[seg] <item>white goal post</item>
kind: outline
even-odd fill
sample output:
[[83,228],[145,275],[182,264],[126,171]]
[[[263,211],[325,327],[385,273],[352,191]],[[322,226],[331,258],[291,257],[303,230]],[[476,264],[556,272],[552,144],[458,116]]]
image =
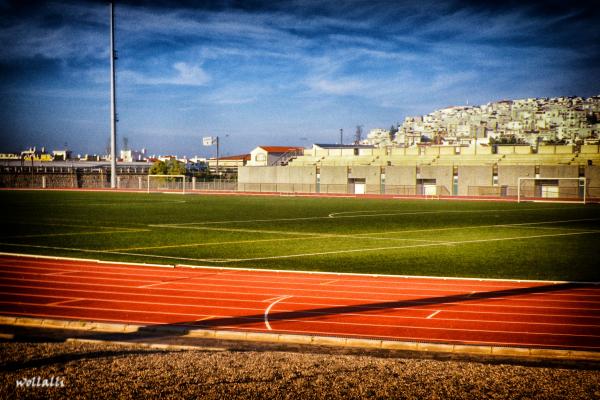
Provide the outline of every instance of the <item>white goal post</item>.
[[539,177],[535,178],[529,177],[518,177],[518,183],[517,194],[518,202],[528,201],[537,202],[586,203],[587,187],[587,181],[585,177]]
[[185,175],[147,175],[147,192],[151,194],[151,191],[159,191],[180,192],[185,194],[185,185],[186,187]]

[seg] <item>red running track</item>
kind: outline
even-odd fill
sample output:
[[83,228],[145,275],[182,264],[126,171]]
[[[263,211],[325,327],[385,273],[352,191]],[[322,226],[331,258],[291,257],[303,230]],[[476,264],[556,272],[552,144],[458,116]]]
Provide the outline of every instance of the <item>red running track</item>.
[[11,256],[0,256],[0,315],[75,320],[86,320],[151,325],[182,325],[197,328],[242,330],[414,341],[587,350],[600,350],[600,288],[599,284],[424,278],[338,274],[303,273],[212,268],[170,268]]

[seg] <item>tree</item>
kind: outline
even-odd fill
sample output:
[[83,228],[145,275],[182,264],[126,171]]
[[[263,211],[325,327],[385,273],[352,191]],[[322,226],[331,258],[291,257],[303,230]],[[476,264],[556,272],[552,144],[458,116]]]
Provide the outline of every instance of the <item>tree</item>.
[[394,125],[391,125],[389,132],[389,136],[391,141],[393,141],[398,131],[398,127]]
[[167,165],[164,161],[156,160],[149,170],[149,174],[152,175],[166,175],[168,172]]
[[173,175],[185,175],[186,173],[186,169],[184,164],[176,160],[169,160],[166,165],[167,167],[168,174]]

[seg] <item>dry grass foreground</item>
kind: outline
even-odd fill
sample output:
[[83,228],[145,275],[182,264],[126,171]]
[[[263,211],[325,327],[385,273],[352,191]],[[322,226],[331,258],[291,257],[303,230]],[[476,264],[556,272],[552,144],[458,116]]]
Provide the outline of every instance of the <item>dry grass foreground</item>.
[[[573,369],[472,362],[377,357],[362,355],[345,355],[266,351],[232,351],[160,350],[131,346],[78,343],[19,343],[5,342],[0,345],[1,376],[0,381],[0,398],[36,398],[142,399],[149,398],[174,399],[195,398],[218,399],[230,398],[251,399],[273,398],[278,399],[480,399],[484,398],[555,399],[585,399],[600,398],[600,371],[592,369]],[[17,387],[16,380],[37,378],[50,380],[53,376],[64,380],[64,387]]]

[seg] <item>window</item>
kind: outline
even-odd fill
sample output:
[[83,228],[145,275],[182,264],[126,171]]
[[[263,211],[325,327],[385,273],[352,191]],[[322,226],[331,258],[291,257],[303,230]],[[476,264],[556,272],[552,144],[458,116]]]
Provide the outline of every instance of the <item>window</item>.
[[261,153],[259,154],[257,154],[255,158],[255,161],[266,161],[266,155]]

